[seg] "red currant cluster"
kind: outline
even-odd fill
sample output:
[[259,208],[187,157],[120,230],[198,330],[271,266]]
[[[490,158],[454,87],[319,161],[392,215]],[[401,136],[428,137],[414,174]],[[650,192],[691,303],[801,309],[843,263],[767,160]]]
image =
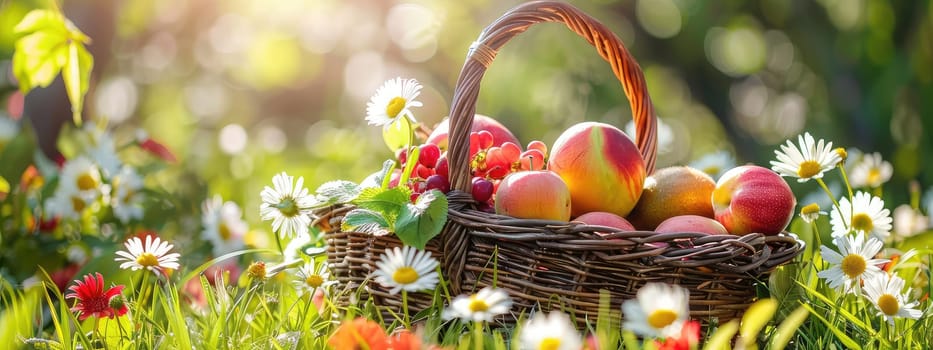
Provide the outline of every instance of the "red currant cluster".
[[[494,145],[493,136],[489,131],[482,130],[470,133],[470,170],[472,177],[472,194],[481,209],[493,210],[493,196],[501,180],[510,173],[528,170],[542,170],[546,167],[547,145],[540,141],[531,141],[524,152],[519,145],[507,141],[499,145]],[[416,200],[425,191],[435,189],[445,193],[450,191],[450,175],[446,152],[441,152],[437,145],[429,143],[418,146],[418,163],[414,165],[408,184],[412,191],[412,201]],[[399,164],[404,168],[408,160],[408,149],[402,149],[397,154]],[[390,187],[397,186],[402,170],[397,170],[392,175]]]

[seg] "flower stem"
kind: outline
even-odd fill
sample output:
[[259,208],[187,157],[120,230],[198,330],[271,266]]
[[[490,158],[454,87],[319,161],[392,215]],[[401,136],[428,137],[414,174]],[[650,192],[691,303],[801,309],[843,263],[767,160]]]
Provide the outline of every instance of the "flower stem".
[[403,325],[404,325],[406,329],[411,329],[410,317],[409,315],[407,295],[407,291],[403,289],[402,291]]
[[483,342],[483,322],[478,320],[473,322],[473,340],[474,346],[471,348],[478,350],[483,350],[484,345]]
[[[817,178],[816,181],[833,202],[835,208],[838,212],[840,214],[840,218],[843,218],[843,213],[839,203],[834,196],[831,191],[825,183],[822,178]],[[851,204],[852,198],[851,189],[848,185],[847,179],[845,182],[850,194],[850,198],[849,200]],[[844,170],[843,172],[843,176],[845,179]],[[849,222],[851,222],[851,218],[849,218]]]

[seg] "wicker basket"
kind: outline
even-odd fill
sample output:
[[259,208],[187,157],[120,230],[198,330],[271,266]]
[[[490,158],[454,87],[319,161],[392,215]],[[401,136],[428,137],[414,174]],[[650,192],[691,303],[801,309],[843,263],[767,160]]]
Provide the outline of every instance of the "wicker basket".
[[[634,297],[638,289],[648,282],[664,282],[681,285],[690,291],[691,316],[707,322],[715,318],[722,321],[739,317],[757,295],[756,284],[765,280],[774,268],[793,259],[802,249],[800,243],[788,235],[769,236],[753,234],[743,236],[702,234],[689,232],[660,234],[648,231],[622,232],[612,228],[554,221],[518,219],[477,210],[470,194],[469,139],[481,78],[501,47],[513,37],[539,22],[560,22],[588,41],[611,66],[630,103],[636,128],[636,142],[649,171],[653,171],[656,155],[656,119],[641,69],[618,38],[599,22],[567,3],[545,1],[526,3],[513,8],[486,28],[470,49],[456,86],[450,113],[449,159],[451,190],[448,194],[449,208],[448,222],[440,236],[429,242],[429,250],[439,259],[452,293],[469,293],[493,284],[508,291],[514,302],[513,315],[536,308],[544,310],[559,309],[572,313],[579,320],[594,319],[599,309],[600,293],[609,293],[612,309],[617,311],[623,301]],[[339,231],[339,222],[347,207],[334,207],[323,211],[318,223],[330,221],[332,229],[324,230],[329,247],[328,258],[340,283],[347,288],[365,287],[377,304],[398,308],[400,300],[375,283],[368,283],[367,277],[375,270],[375,261],[386,248],[401,245],[394,236],[377,237],[363,233]],[[411,309],[418,310],[430,306],[432,294],[409,294]]]

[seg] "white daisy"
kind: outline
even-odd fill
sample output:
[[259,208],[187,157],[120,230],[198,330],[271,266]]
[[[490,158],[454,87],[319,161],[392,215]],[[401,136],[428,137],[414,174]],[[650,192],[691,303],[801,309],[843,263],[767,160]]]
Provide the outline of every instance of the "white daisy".
[[146,269],[150,271],[157,272],[163,269],[178,269],[179,265],[177,261],[181,254],[176,253],[168,253],[174,246],[156,236],[153,241],[153,235],[146,235],[145,246],[139,237],[133,237],[125,242],[126,251],[118,251],[115,253],[119,256],[114,260],[118,262],[123,262],[120,266],[121,270],[129,268],[135,271],[141,269]]
[[203,226],[202,237],[212,243],[212,253],[214,257],[218,257],[228,253],[242,249],[245,246],[244,241],[244,237],[248,230],[248,226],[246,222],[242,220],[242,212],[236,203],[228,201],[224,202],[221,196],[215,195],[212,199],[206,200],[202,205],[202,224]]
[[646,337],[656,337],[665,338],[678,336],[681,332],[683,324],[689,318],[689,292],[680,286],[661,283],[648,283],[637,292],[636,299],[627,300],[623,303],[624,321],[623,328]]
[[73,188],[68,188],[64,186],[59,186],[52,197],[45,202],[45,209],[49,217],[57,217],[67,220],[77,220],[81,218],[82,213],[94,203],[98,197],[96,193],[92,192],[80,192]]
[[874,196],[866,192],[858,192],[854,194],[851,204],[848,198],[844,197],[839,201],[839,210],[832,210],[830,214],[831,219],[832,233],[833,237],[839,237],[847,234],[853,231],[859,234],[869,234],[877,238],[882,241],[886,240],[889,235],[892,228],[892,219],[890,215],[890,211],[884,207],[884,201],[880,198]]
[[555,311],[545,315],[542,313],[537,313],[521,328],[520,339],[520,349],[533,350],[540,350],[544,349],[555,350],[579,350],[583,346],[581,337],[567,315],[562,312]]
[[338,281],[330,279],[330,273],[326,263],[317,264],[313,261],[301,266],[297,272],[297,279],[293,281],[300,295],[311,295],[317,290],[321,290],[327,293],[327,288]]
[[491,322],[495,316],[507,313],[510,311],[513,302],[505,290],[497,288],[485,287],[475,294],[469,295],[460,295],[453,300],[448,308],[443,311],[443,319],[448,319],[459,318],[466,321],[480,321]]
[[822,215],[826,215],[828,213],[821,211],[819,205],[816,203],[812,203],[801,208],[800,213],[800,217],[807,223],[811,223],[817,219]]
[[831,264],[830,268],[818,272],[818,276],[826,280],[830,287],[848,293],[855,291],[855,287],[859,286],[861,281],[882,273],[878,265],[885,263],[888,259],[873,259],[883,247],[882,241],[870,236],[866,242],[864,235],[848,235],[835,238],[834,243],[839,249],[838,253],[824,245],[820,248],[822,257],[825,261]]
[[918,302],[907,302],[907,295],[910,294],[909,287],[907,292],[903,292],[905,284],[904,280],[897,276],[889,276],[888,274],[882,273],[865,280],[865,295],[875,306],[878,310],[877,315],[884,317],[889,323],[893,325],[896,317],[900,317],[914,319],[919,319],[923,313],[921,310],[916,309]]
[[112,179],[113,194],[111,197],[111,204],[114,214],[121,222],[126,223],[133,219],[139,219],[143,217],[144,209],[142,202],[144,199],[144,194],[139,191],[143,189],[143,180],[131,166],[124,166]]
[[308,234],[311,220],[309,216],[314,199],[303,185],[303,177],[299,177],[293,187],[293,177],[283,172],[273,177],[274,188],[266,187],[261,193],[262,203],[260,207],[262,221],[273,220],[273,231],[284,237],[289,237],[293,235],[303,236]]
[[892,235],[894,238],[901,239],[909,237],[927,230],[929,226],[929,219],[919,211],[907,204],[903,204],[894,209],[893,214],[893,228]]
[[381,126],[385,126],[393,123],[396,119],[405,116],[414,123],[415,120],[410,109],[413,107],[422,107],[422,102],[414,100],[419,96],[422,86],[414,79],[403,80],[402,78],[398,77],[394,79],[386,81],[376,92],[367,104],[367,114],[365,118],[369,125]]
[[805,182],[810,179],[823,178],[823,173],[835,167],[841,160],[839,154],[834,151],[832,147],[832,142],[824,142],[824,140],[814,141],[814,138],[808,133],[798,136],[798,145],[794,145],[791,140],[787,141],[786,145],[781,145],[781,151],[776,150],[777,161],[771,161],[772,169],[777,172],[782,176],[796,177],[799,182]]
[[57,187],[53,197],[46,202],[46,209],[51,216],[56,216],[67,219],[79,219],[82,212],[96,202],[109,189],[103,184],[98,167],[86,157],[80,156],[65,163],[62,168]]
[[302,259],[306,257],[305,250],[313,245],[311,234],[294,237],[289,243],[288,243],[283,253],[283,261],[293,261],[298,259]]
[[84,153],[100,165],[101,171],[108,178],[117,174],[123,166],[119,156],[117,156],[117,149],[112,135],[99,127],[94,123],[87,123],[84,128],[86,134],[84,149]]
[[874,188],[879,187],[890,179],[893,173],[893,166],[888,162],[883,160],[880,154],[880,153],[865,154],[860,161],[852,168],[849,179],[852,186],[857,188],[862,187],[869,187]]
[[736,166],[735,159],[731,153],[725,150],[707,154],[690,163],[690,167],[700,170],[710,175],[715,181],[726,171],[735,167]]
[[390,289],[389,294],[395,294],[402,290],[412,292],[433,289],[438,282],[439,278],[435,269],[438,265],[438,261],[432,257],[428,251],[420,251],[410,246],[406,246],[403,248],[395,247],[381,255],[379,260],[376,264],[377,269],[374,274],[376,282]]

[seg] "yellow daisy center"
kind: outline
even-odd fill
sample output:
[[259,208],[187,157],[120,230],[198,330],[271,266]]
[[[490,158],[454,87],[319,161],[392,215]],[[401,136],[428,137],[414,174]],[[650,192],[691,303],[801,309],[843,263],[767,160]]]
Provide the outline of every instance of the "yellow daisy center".
[[647,321],[650,326],[656,329],[660,329],[665,327],[671,324],[678,318],[678,314],[674,311],[669,309],[657,309],[648,316]]
[[475,297],[471,297],[470,303],[468,307],[470,311],[475,313],[478,312],[484,312],[488,310],[489,309],[489,305],[483,300]]
[[879,308],[884,314],[888,316],[892,316],[896,315],[900,307],[899,303],[896,297],[895,297],[890,294],[883,294],[878,298],[877,303]]
[[69,198],[71,199],[71,201],[74,211],[79,213],[85,209],[86,205],[85,201],[78,197],[73,196]]
[[299,215],[299,209],[297,205],[294,200],[290,197],[285,197],[275,206],[284,216],[289,217],[293,217]]
[[873,222],[872,218],[868,215],[864,213],[859,213],[852,216],[852,229],[859,231],[867,232],[873,230]]
[[834,151],[840,158],[841,162],[844,162],[847,158],[847,151],[843,148],[839,147],[839,148],[834,149]]
[[709,166],[705,168],[702,171],[712,176],[714,176],[720,172],[721,168],[722,167],[716,166]]
[[810,178],[820,173],[821,167],[819,163],[813,160],[808,160],[801,163],[797,173],[800,178]]
[[398,115],[405,106],[407,102],[405,98],[399,97],[394,97],[388,102],[386,109],[386,113],[388,117],[393,118],[397,117]]
[[232,237],[232,233],[230,229],[227,224],[223,223],[221,223],[218,227],[218,233],[220,237],[224,240],[228,240]]
[[324,281],[322,277],[319,275],[316,274],[308,276],[305,280],[305,282],[309,287],[316,288],[320,287],[323,283]]
[[809,216],[816,215],[819,213],[820,209],[819,205],[815,203],[811,203],[811,204],[805,206],[801,208],[801,214]]
[[137,257],[136,262],[140,265],[144,267],[149,267],[158,266],[159,262],[157,257],[153,254],[149,252],[144,252]]
[[392,277],[395,282],[401,284],[410,284],[418,280],[419,274],[411,267],[406,266],[398,269],[394,272]]
[[540,343],[538,347],[539,350],[556,350],[560,348],[561,342],[559,338],[553,337],[544,338]]
[[864,258],[860,255],[856,254],[850,254],[843,258],[840,267],[841,271],[850,278],[855,278],[859,276],[866,271],[866,262]]
[[98,182],[91,172],[86,172],[79,175],[76,180],[76,183],[79,189],[83,191],[95,189],[98,187]]
[[875,168],[871,168],[868,172],[867,179],[867,183],[871,185],[877,184],[881,179],[881,174],[879,169]]

